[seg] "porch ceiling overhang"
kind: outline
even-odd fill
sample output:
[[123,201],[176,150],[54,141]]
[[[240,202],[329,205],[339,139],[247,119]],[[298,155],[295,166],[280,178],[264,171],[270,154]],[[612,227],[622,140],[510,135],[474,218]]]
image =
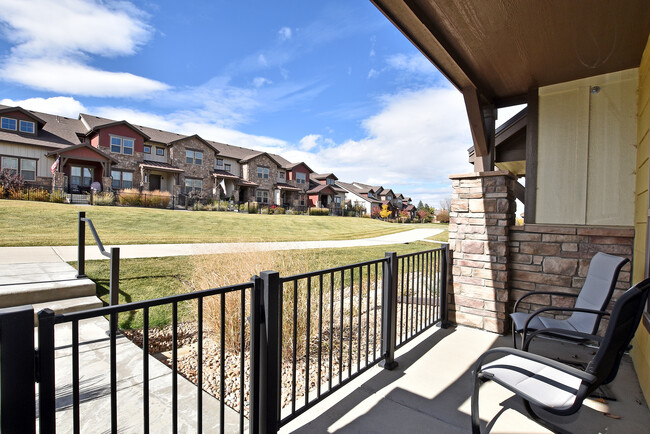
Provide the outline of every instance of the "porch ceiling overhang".
[[588,0],[553,0],[533,2],[526,0],[502,0],[467,2],[416,0],[371,0],[378,8],[464,95],[467,103],[474,99],[501,107],[526,102],[526,94],[530,89],[631,68],[638,67],[650,32],[650,8],[645,0],[606,0],[595,2]]
[[288,184],[281,183],[277,183],[276,186],[277,189],[288,191],[301,191],[301,189],[290,185]]
[[230,173],[230,172],[225,171],[221,170],[216,170],[213,172],[213,176],[217,178],[232,179],[237,180],[235,179],[239,179],[239,177]]
[[[80,160],[97,161],[109,161],[113,163],[117,163],[119,162],[115,159],[89,144],[85,143],[51,151],[44,155],[54,157],[63,156],[68,157],[74,159]],[[87,149],[93,152],[98,157],[94,158],[90,158],[82,155],[78,155],[75,151],[79,150],[81,149]]]
[[173,166],[167,163],[151,161],[144,161],[138,164],[142,168],[157,170],[165,172],[181,173],[185,171],[184,170]]
[[254,182],[242,179],[240,179],[239,178],[238,183],[240,186],[251,187],[255,187],[260,185]]

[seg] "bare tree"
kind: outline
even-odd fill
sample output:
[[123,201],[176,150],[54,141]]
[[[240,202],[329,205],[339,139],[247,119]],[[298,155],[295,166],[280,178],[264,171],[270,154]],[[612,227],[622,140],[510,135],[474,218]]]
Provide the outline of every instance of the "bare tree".
[[447,197],[447,198],[440,200],[439,204],[441,209],[445,210],[448,212],[450,211],[451,205],[452,200],[451,197]]

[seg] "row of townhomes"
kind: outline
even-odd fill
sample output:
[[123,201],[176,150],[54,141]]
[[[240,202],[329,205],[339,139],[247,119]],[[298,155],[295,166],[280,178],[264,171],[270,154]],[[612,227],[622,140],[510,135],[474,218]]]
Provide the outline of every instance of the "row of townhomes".
[[27,185],[39,186],[75,193],[87,192],[93,184],[104,191],[135,188],[144,191],[164,191],[176,196],[194,192],[218,199],[274,205],[290,208],[320,207],[341,209],[345,201],[359,205],[369,213],[375,205],[387,204],[395,212],[411,205],[410,200],[385,189],[357,183],[348,184],[339,181],[333,173],[317,174],[304,162],[292,163],[278,155],[207,140],[197,135],[183,135],[82,113],[75,119],[0,105],[0,169],[19,173]]

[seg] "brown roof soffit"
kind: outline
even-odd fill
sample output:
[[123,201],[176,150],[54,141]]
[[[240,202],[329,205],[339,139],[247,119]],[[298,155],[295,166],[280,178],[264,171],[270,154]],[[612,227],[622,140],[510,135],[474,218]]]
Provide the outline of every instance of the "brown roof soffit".
[[26,110],[19,106],[14,106],[16,107],[8,107],[1,109],[0,110],[0,114],[9,112],[16,111],[20,112],[29,117],[38,123],[41,127],[47,123],[47,122],[35,115],[31,112],[27,110]]
[[[136,127],[125,120],[121,121],[115,121],[95,126],[88,131],[84,136],[88,136],[95,132],[105,128],[114,126],[119,125],[124,125],[131,129],[139,135],[142,136],[145,141],[152,139],[148,135],[141,130]],[[86,114],[80,114],[80,120],[84,115]]]
[[83,143],[81,144],[67,147],[58,149],[53,151],[51,151],[45,154],[47,156],[54,156],[64,154],[76,149],[83,148],[87,148],[91,150],[114,163],[118,163],[118,160],[115,159],[96,148],[87,143]]
[[190,136],[182,137],[173,141],[169,142],[169,145],[172,146],[176,143],[190,138],[194,138],[198,140],[211,149],[217,154],[219,154],[219,150],[217,149],[210,143],[206,140],[201,137],[197,134],[195,134]]

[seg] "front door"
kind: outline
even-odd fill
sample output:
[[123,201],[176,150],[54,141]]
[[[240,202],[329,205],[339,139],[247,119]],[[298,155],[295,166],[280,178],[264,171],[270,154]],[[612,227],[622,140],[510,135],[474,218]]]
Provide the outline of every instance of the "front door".
[[69,180],[70,184],[70,192],[74,193],[78,193],[85,190],[89,189],[91,184],[93,180],[94,169],[90,167],[76,166],[70,166],[70,176]]
[[151,174],[149,177],[149,190],[151,191],[156,190],[160,190],[161,188],[161,175],[157,175]]

